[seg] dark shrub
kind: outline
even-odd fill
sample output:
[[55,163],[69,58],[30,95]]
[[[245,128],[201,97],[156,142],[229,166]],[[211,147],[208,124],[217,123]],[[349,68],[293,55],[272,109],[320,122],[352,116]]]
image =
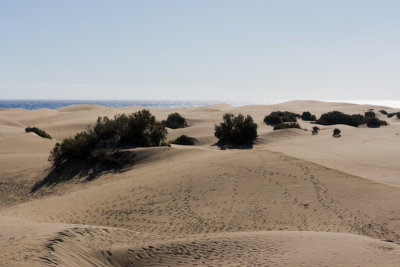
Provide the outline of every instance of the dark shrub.
[[273,112],[269,115],[268,115],[264,118],[264,122],[269,125],[275,125],[281,123],[282,123],[282,121],[281,117],[277,114]]
[[386,116],[389,118],[391,118],[397,114],[395,113],[390,113]]
[[396,113],[397,119],[400,119],[400,112],[398,112]]
[[257,124],[253,122],[253,120],[251,116],[244,117],[241,113],[236,117],[232,114],[228,113],[223,116],[223,122],[218,125],[215,125],[215,136],[219,139],[218,144],[224,146],[226,145],[231,146],[251,146],[257,137]]
[[300,127],[298,123],[294,123],[295,122],[291,123],[282,123],[275,125],[273,129],[275,130],[286,129],[291,128],[295,128],[300,129]]
[[183,117],[178,113],[173,113],[169,114],[166,121],[163,121],[164,124],[165,122],[165,126],[172,129],[183,128],[187,126],[187,123],[185,118]]
[[184,135],[179,136],[177,139],[176,138],[173,142],[172,140],[172,144],[184,145],[188,145],[192,146],[196,144],[194,143],[197,142],[197,139]]
[[374,118],[376,117],[376,114],[371,110],[368,111],[364,113],[365,117]]
[[383,110],[379,110],[380,113],[384,115],[388,115],[387,111]]
[[386,126],[388,125],[387,122],[374,117],[371,117],[367,118],[367,126],[371,128],[379,128],[381,126]]
[[365,123],[365,119],[363,115],[359,114],[356,114],[350,115],[337,111],[333,111],[326,113],[322,114],[320,118],[316,121],[318,124],[327,125],[343,124],[351,126],[357,127],[362,124]]
[[309,111],[306,111],[302,113],[301,118],[304,121],[316,121],[316,116],[311,114]]
[[333,137],[339,138],[340,136],[341,138],[341,130],[337,128],[336,127],[333,131]]
[[264,118],[264,122],[267,124],[271,125],[275,125],[284,122],[297,122],[297,118],[301,118],[299,114],[287,111],[275,111],[273,112],[272,112]]
[[123,114],[115,116],[113,120],[106,117],[98,118],[97,122],[93,129],[76,134],[73,138],[64,139],[62,143],[57,143],[51,152],[49,159],[56,168],[68,162],[76,160],[82,160],[88,163],[92,163],[100,161],[107,160],[109,154],[123,148],[146,147],[163,145],[167,134],[167,131],[162,123],[156,121],[154,116],[147,110],[142,110],[128,116]]
[[47,133],[43,130],[40,129],[36,127],[27,127],[26,129],[25,127],[25,132],[33,132],[37,134],[39,136],[43,138],[52,139],[52,137]]
[[318,133],[320,129],[319,127],[315,126],[314,125],[312,132],[313,135],[319,134]]

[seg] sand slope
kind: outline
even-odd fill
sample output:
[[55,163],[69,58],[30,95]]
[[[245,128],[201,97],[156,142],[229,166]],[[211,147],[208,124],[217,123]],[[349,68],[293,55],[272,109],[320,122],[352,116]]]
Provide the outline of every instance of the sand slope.
[[[332,126],[322,126],[320,134],[316,136],[303,130],[272,131],[271,127],[262,123],[263,117],[273,110],[311,111],[316,114],[333,110],[342,110],[348,113],[359,113],[371,107],[346,104],[305,101],[296,101],[272,106],[249,106],[237,108],[225,105],[197,108],[184,108],[176,110],[189,119],[189,128],[169,130],[169,139],[184,133],[199,139],[200,145],[193,147],[178,146],[129,150],[137,162],[121,171],[103,173],[90,182],[86,180],[87,176],[77,177],[64,183],[45,186],[34,192],[29,191],[34,183],[44,178],[49,171],[48,154],[56,140],[47,140],[24,132],[24,127],[34,125],[44,129],[57,138],[68,137],[94,123],[98,116],[112,116],[121,112],[134,112],[141,107],[114,109],[95,106],[76,106],[55,110],[0,110],[0,229],[1,265],[128,266],[201,266],[208,265],[241,266],[270,265],[289,266],[332,265],[395,266],[400,260],[400,180],[398,160],[400,123],[397,119],[389,119],[390,126],[378,129],[356,128],[341,125],[343,137],[339,139],[331,138]],[[252,150],[220,150],[214,145],[213,128],[225,112],[251,114],[259,126],[259,141]],[[161,120],[174,111],[166,109],[153,109],[153,113]],[[302,127],[312,129],[310,122],[300,122]]]

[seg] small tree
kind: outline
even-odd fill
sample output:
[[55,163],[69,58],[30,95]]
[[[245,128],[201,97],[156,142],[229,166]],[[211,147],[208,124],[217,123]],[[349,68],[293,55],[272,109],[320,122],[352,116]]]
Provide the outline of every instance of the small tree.
[[333,131],[333,137],[339,138],[340,136],[341,138],[341,130],[337,128],[336,127]]
[[314,126],[312,131],[312,135],[315,135],[319,133],[320,128],[316,126]]
[[218,144],[224,146],[226,145],[231,146],[251,146],[257,138],[257,124],[253,122],[253,120],[251,116],[244,117],[241,113],[236,118],[232,113],[228,113],[223,116],[223,122],[218,125],[215,125],[215,136],[219,139]]

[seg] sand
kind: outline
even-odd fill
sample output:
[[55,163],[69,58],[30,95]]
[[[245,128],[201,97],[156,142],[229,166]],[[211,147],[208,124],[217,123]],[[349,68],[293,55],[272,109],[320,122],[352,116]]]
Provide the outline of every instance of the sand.
[[[311,135],[312,123],[300,121],[301,126],[309,131],[294,129],[275,131],[263,123],[264,116],[275,110],[308,111],[318,116],[326,111],[339,110],[348,113],[361,113],[371,108],[392,112],[397,110],[383,107],[310,101],[294,101],[275,105],[234,107],[224,104],[206,107],[173,109],[150,109],[160,121],[175,110],[188,119],[189,128],[169,130],[169,140],[183,134],[197,138],[200,142],[194,147],[174,145],[168,147],[129,149],[136,162],[117,172],[104,172],[89,181],[88,175],[78,176],[62,183],[46,185],[32,193],[31,187],[46,176],[52,168],[48,160],[49,152],[56,142],[92,126],[98,117],[135,112],[142,107],[108,108],[87,105],[66,107],[58,110],[0,110],[0,265],[9,266],[222,266],[350,266],[398,266],[400,259],[400,138],[400,120],[393,118],[388,119],[379,113],[378,117],[388,121],[391,125],[377,129],[343,126],[321,126],[319,135]],[[215,146],[214,127],[226,112],[249,114],[257,121],[259,137],[253,149],[220,150]],[[45,130],[56,139],[48,140],[24,131],[26,126],[35,126]],[[332,138],[332,130],[337,127],[342,130],[342,138]]]

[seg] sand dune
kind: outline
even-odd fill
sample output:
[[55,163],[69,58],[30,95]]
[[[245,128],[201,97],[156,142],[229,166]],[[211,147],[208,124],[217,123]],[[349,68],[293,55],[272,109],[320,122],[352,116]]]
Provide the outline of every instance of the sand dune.
[[[400,260],[400,167],[398,163],[400,147],[400,121],[395,118],[387,119],[391,125],[377,129],[343,126],[321,126],[320,134],[312,136],[310,132],[313,125],[308,122],[299,122],[307,131],[294,129],[274,131],[261,120],[273,110],[309,111],[318,115],[326,111],[339,110],[349,113],[360,113],[370,108],[381,109],[377,107],[309,101],[293,101],[277,105],[233,107],[225,104],[198,108],[182,108],[176,110],[189,120],[189,128],[169,130],[169,140],[185,133],[201,141],[194,147],[177,146],[129,150],[136,163],[118,172],[104,172],[88,182],[86,175],[62,183],[46,185],[34,192],[30,191],[34,184],[44,178],[49,171],[48,154],[55,142],[83,130],[94,123],[97,117],[137,111],[141,107],[128,107],[116,109],[93,106],[74,106],[57,110],[0,110],[0,227],[1,265],[11,265],[118,266],[205,266],[266,266],[354,265],[371,266],[396,266]],[[253,150],[220,150],[215,146],[214,127],[226,112],[251,114],[259,126],[259,139]],[[30,124],[48,131],[57,140],[46,140],[23,131]],[[159,121],[175,110],[165,109],[151,109]],[[342,138],[331,138],[333,127],[342,129]]]

